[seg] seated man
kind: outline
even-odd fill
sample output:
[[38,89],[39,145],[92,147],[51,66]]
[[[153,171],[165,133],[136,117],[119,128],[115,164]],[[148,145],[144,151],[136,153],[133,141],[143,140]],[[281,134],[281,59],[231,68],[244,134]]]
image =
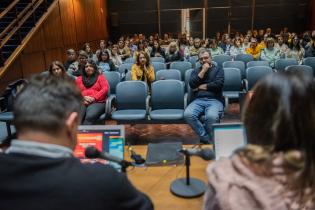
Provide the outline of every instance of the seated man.
[[[201,66],[193,71],[190,78],[189,83],[190,86],[193,90],[193,96],[195,99],[188,106],[185,111],[184,115],[187,122],[199,136],[201,143],[210,143],[212,139],[211,131],[213,123],[218,122],[220,115],[223,110],[223,99],[222,90],[224,82],[224,71],[211,62],[211,57],[210,53],[202,49],[199,54],[199,59]],[[204,114],[205,116],[205,121],[203,125],[200,118]]]
[[18,94],[14,106],[14,122],[18,135],[18,139],[12,141],[11,145],[4,153],[0,153],[0,178],[1,182],[0,189],[0,210],[37,210],[41,209],[50,210],[56,209],[65,210],[75,209],[80,210],[129,209],[140,210],[153,209],[151,201],[143,194],[135,189],[124,174],[119,173],[109,165],[104,165],[100,163],[88,164],[82,164],[79,159],[73,157],[73,150],[77,144],[76,136],[82,98],[81,94],[73,82],[62,78],[38,76],[32,78],[27,86]]

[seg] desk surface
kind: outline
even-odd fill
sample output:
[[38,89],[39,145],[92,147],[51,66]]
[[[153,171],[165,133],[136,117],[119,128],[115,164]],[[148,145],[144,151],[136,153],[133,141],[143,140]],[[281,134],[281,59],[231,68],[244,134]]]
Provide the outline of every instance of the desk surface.
[[[185,165],[180,165],[178,166],[163,166],[140,168],[129,169],[127,173],[129,179],[133,184],[136,188],[145,193],[149,196],[154,204],[156,210],[198,210],[202,209],[203,200],[203,196],[198,198],[188,199],[180,198],[175,196],[170,192],[170,188],[171,182],[178,178],[185,177]],[[202,180],[206,183],[207,182],[206,175],[206,168],[210,161],[205,161],[198,157],[192,157],[191,160],[191,167],[190,165],[191,176]],[[133,149],[136,153],[140,154],[145,158],[147,146],[134,146]],[[130,160],[128,151],[126,148],[125,159]]]

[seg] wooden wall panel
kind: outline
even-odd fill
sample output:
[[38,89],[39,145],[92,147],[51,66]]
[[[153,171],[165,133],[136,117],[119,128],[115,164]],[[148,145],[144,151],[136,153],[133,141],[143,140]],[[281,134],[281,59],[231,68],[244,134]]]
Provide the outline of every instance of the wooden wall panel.
[[71,45],[76,47],[77,43],[76,32],[76,30],[75,13],[74,13],[72,0],[62,0],[64,1],[59,1],[60,14],[61,20],[61,25],[62,27],[64,44],[67,46]]
[[20,78],[27,78],[32,74],[41,72],[46,69],[47,69],[51,62],[55,60],[65,61],[66,57],[66,50],[70,48],[77,50],[81,49],[84,42],[90,42],[93,50],[97,50],[100,39],[105,39],[108,37],[107,18],[107,7],[106,0],[59,0],[59,3],[42,25],[33,36],[23,51],[9,68],[10,68],[4,76],[0,80],[0,93],[6,87],[8,83]]
[[[75,20],[77,36],[77,40],[79,43],[83,43],[87,41],[87,29],[86,14],[85,9],[88,2],[85,0],[72,0],[73,2],[74,12],[75,16]],[[89,3],[93,3],[90,0]],[[94,4],[95,2],[95,0],[93,2]]]
[[34,74],[39,73],[45,70],[46,68],[44,52],[37,52],[33,53],[25,54],[21,55],[21,63],[23,71],[23,76],[26,78]]
[[46,49],[52,49],[60,47],[63,47],[63,45],[62,28],[59,10],[59,7],[56,7],[52,12],[49,17],[45,22],[43,26],[44,33],[45,39]]

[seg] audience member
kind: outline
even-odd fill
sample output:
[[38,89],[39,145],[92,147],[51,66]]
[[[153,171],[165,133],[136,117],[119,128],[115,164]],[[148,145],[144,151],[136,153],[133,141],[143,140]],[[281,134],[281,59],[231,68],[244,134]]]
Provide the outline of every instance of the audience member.
[[108,47],[107,49],[107,44],[105,40],[100,40],[100,45],[99,43],[100,48],[96,51],[95,55],[98,59],[100,52],[104,51],[108,51],[109,53]]
[[235,58],[236,56],[236,55],[240,54],[244,54],[245,52],[245,50],[242,45],[241,42],[240,38],[236,39],[234,39],[234,44],[231,48],[230,51],[230,55]]
[[136,57],[137,59],[139,53],[142,52],[143,52],[147,53],[150,58],[150,52],[148,48],[145,48],[144,42],[143,41],[139,41],[137,47],[137,49],[134,53],[134,58],[136,61]]
[[97,65],[101,72],[102,73],[106,72],[107,71],[115,71],[116,69],[116,68],[112,60],[111,59],[109,54],[107,50],[103,51],[102,50],[98,56],[98,60]]
[[111,55],[110,57],[116,68],[120,68],[119,67],[122,63],[121,57],[118,54],[118,47],[117,45],[113,45],[113,47],[111,49]]
[[83,50],[87,53],[88,57],[88,59],[93,59],[95,62],[97,60],[95,55],[93,53],[89,43],[85,43],[83,46],[83,49],[81,50]]
[[153,67],[150,62],[150,58],[147,53],[142,51],[143,52],[139,52],[136,58],[136,63],[134,64],[133,65],[131,69],[131,79],[134,80],[143,81],[147,83],[149,88],[150,88],[151,84],[155,79],[155,72]]
[[165,54],[165,59],[166,63],[170,63],[176,61],[182,61],[184,60],[183,56],[179,51],[178,46],[176,42],[171,42],[168,47]]
[[81,91],[84,98],[83,105],[81,111],[82,124],[87,125],[94,124],[105,111],[105,102],[108,94],[109,86],[105,76],[99,73],[96,63],[93,60],[89,59],[86,64],[83,72],[81,77],[80,75],[76,80],[77,85]]
[[[190,88],[194,89],[193,90],[193,95],[195,99],[190,103],[186,109],[184,114],[186,122],[188,123],[199,137],[201,143],[210,143],[212,140],[212,136],[211,132],[213,123],[218,122],[220,115],[223,111],[223,99],[222,92],[224,81],[224,71],[216,66],[213,62],[212,64],[211,54],[205,50],[201,50],[199,54],[199,62],[201,63],[201,67],[195,69],[191,74],[189,82]],[[201,116],[203,113],[205,116],[205,121],[203,124],[201,121]]]
[[163,48],[161,48],[161,47],[158,40],[154,40],[154,44],[151,52],[151,57],[163,57],[164,59],[165,55],[165,52]]
[[149,198],[140,192],[130,183],[125,175],[117,171],[112,166],[99,163],[92,163],[83,164],[72,155],[77,143],[77,133],[82,97],[74,82],[68,79],[38,75],[30,79],[29,83],[18,95],[14,104],[14,123],[19,138],[12,140],[10,147],[4,153],[0,153],[0,177],[2,181],[0,187],[0,210],[38,210],[42,209],[51,210],[67,210],[71,209],[82,210],[88,209],[99,210],[109,209],[132,210],[152,210],[153,206]]
[[261,54],[260,59],[264,61],[268,61],[270,67],[274,68],[275,66],[275,61],[279,59],[280,59],[280,51],[276,48],[274,47],[275,43],[273,38],[268,38],[266,42],[266,48],[265,48],[261,50]]
[[49,68],[49,72],[48,70],[50,76],[61,77],[67,77],[67,74],[65,69],[63,65],[60,61],[54,61],[50,64]]
[[118,43],[118,55],[121,57],[122,61],[123,61],[128,58],[130,57],[131,53],[129,47],[126,47],[124,41],[122,40],[121,39]]
[[209,165],[207,171],[209,184],[205,195],[204,210],[215,209],[228,209],[233,210],[246,209],[265,210],[269,209],[276,210],[308,210],[315,209],[315,191],[314,176],[315,172],[314,143],[315,136],[314,132],[315,126],[315,92],[313,79],[302,73],[297,71],[269,75],[256,84],[253,90],[254,94],[246,106],[243,118],[248,145],[238,150],[229,158],[223,158]]
[[220,49],[221,47],[222,49],[224,53],[224,54],[229,55],[230,55],[231,41],[231,40],[228,34],[224,34],[222,38],[222,42],[219,45]]
[[305,57],[315,57],[315,40],[312,40],[310,45],[307,49],[305,53]]
[[288,49],[288,47],[284,42],[283,36],[280,35],[278,38],[278,41],[279,42],[275,43],[275,48],[277,48],[280,52],[280,58],[285,58],[286,53]]
[[286,54],[286,58],[293,58],[297,60],[299,64],[302,64],[305,53],[305,51],[301,45],[300,42],[299,38],[296,36],[294,36],[292,40],[289,44],[289,49],[288,49]]
[[257,39],[253,38],[251,40],[250,47],[246,49],[246,53],[249,54],[251,54],[256,61],[259,58],[261,50],[259,46],[257,44]]
[[201,40],[198,38],[196,38],[194,39],[194,43],[193,47],[190,48],[190,56],[194,56],[198,55],[199,50],[200,50],[202,45],[201,44]]
[[68,69],[72,63],[74,63],[76,60],[76,53],[74,49],[68,49],[67,52],[67,59],[65,63],[64,64],[65,69],[68,70]]
[[81,50],[80,49],[78,57],[78,61],[75,62],[70,65],[67,72],[68,72],[69,75],[72,75],[76,77],[81,75],[85,68],[85,65],[87,61],[88,57],[87,53],[85,51]]
[[222,48],[218,46],[218,45],[215,39],[212,39],[210,42],[210,48],[211,46],[210,51],[212,57],[214,57],[215,56],[224,54],[224,52]]

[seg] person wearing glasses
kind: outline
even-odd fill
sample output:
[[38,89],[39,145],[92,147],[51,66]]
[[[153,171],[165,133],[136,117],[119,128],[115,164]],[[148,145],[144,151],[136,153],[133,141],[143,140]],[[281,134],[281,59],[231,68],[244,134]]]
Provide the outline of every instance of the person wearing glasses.
[[[221,114],[223,110],[223,99],[222,90],[224,82],[224,71],[212,62],[211,54],[205,50],[201,50],[199,53],[199,61],[201,64],[201,66],[192,71],[190,78],[189,83],[190,88],[193,89],[193,97],[194,99],[188,106],[185,110],[184,115],[186,121],[192,128],[200,138],[200,142],[206,144],[211,143],[212,139],[212,135],[211,132],[212,128],[212,124],[218,122]],[[204,113],[204,122],[201,121],[201,117]]]

